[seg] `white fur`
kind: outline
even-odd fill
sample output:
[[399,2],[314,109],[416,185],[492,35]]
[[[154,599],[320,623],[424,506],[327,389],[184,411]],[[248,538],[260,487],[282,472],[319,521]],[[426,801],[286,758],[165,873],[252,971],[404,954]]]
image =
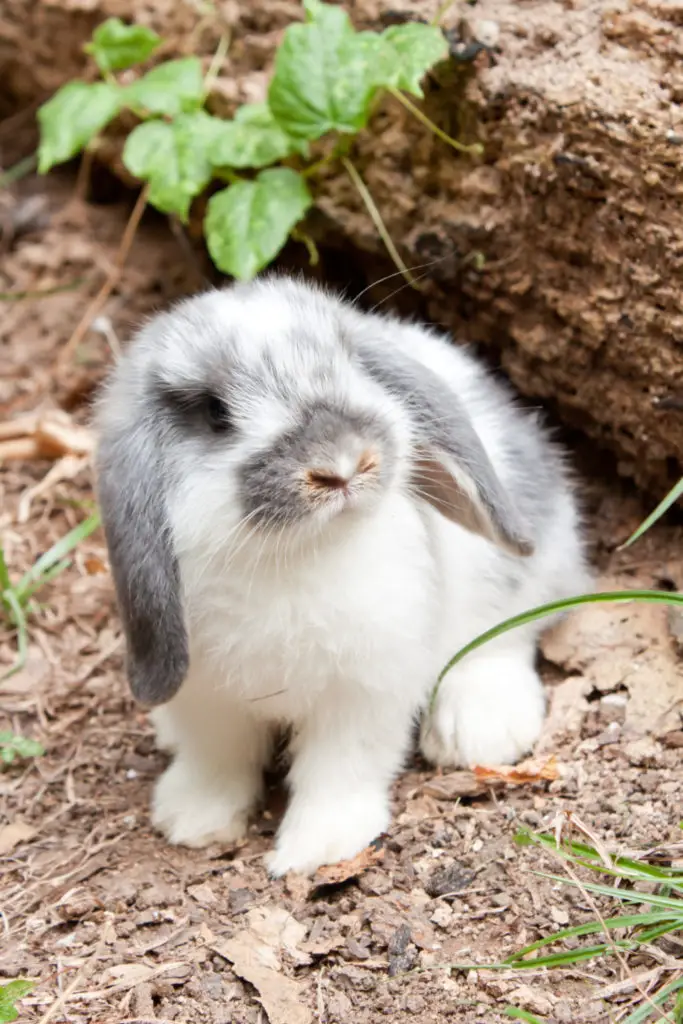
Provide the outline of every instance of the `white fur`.
[[[414,719],[426,705],[439,670],[456,650],[486,628],[531,606],[581,590],[586,581],[573,496],[564,479],[536,536],[536,553],[524,562],[517,585],[509,585],[510,560],[489,543],[444,518],[409,492],[404,473],[372,508],[333,517],[312,536],[252,534],[236,509],[230,481],[238,465],[296,418],[285,399],[264,389],[245,395],[240,413],[251,426],[241,444],[209,465],[189,453],[175,469],[177,484],[166,497],[179,562],[190,641],[190,673],[177,696],[153,714],[161,746],[175,751],[175,759],[157,785],[152,817],[171,842],[195,845],[240,837],[261,791],[261,775],[275,728],[283,723],[293,729],[290,803],[268,862],[272,874],[303,871],[353,856],[390,824],[389,788],[407,753]],[[208,319],[243,335],[246,358],[257,361],[270,345],[281,374],[299,394],[326,387],[310,377],[306,354],[278,348],[272,340],[305,324],[327,346],[332,323],[341,320],[350,338],[399,347],[447,380],[466,408],[504,486],[514,486],[515,465],[507,460],[502,440],[517,427],[509,407],[488,390],[486,374],[470,355],[422,328],[365,315],[297,284],[267,281],[246,292],[211,293],[201,299]],[[540,732],[544,710],[543,690],[533,663],[538,626],[505,635],[467,658],[444,679],[433,714],[423,721],[421,747],[428,760],[440,765],[513,762],[532,748]],[[393,420],[406,452],[411,439],[407,416],[389,394],[344,362],[329,345],[332,386],[369,407],[380,405]],[[193,360],[192,332],[167,345],[170,359]]]

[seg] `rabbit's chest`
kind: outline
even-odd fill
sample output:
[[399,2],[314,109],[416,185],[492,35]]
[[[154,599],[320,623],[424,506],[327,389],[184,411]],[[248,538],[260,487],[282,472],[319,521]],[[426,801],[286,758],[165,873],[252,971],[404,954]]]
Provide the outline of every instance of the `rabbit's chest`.
[[336,688],[357,685],[368,690],[394,686],[397,674],[421,675],[433,642],[436,594],[430,580],[433,565],[430,552],[418,529],[400,534],[380,526],[354,538],[353,546],[338,549],[301,567],[281,563],[269,573],[236,574],[224,579],[186,578],[191,655],[205,666],[214,683],[253,703],[255,712],[294,719],[324,693]]

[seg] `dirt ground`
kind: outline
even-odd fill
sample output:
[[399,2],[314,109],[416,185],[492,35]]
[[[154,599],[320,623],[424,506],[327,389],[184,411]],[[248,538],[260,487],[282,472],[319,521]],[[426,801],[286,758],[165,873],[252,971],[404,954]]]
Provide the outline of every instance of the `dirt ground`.
[[[570,810],[612,850],[635,852],[680,843],[683,676],[674,618],[661,608],[607,605],[573,617],[542,645],[551,714],[537,756],[556,759],[557,778],[516,787],[479,783],[468,773],[437,774],[415,758],[395,786],[395,817],[390,831],[338,885],[327,876],[272,882],[262,866],[283,800],[276,786],[269,806],[238,848],[189,851],[169,847],[149,826],[149,788],[163,767],[144,713],[132,703],[123,679],[121,639],[102,537],[99,532],[78,546],[71,567],[40,594],[41,608],[32,616],[27,667],[0,685],[0,726],[41,741],[45,756],[9,765],[0,776],[1,976],[37,978],[36,988],[22,1003],[22,1021],[112,1024],[172,1021],[253,1024],[374,1024],[393,1014],[420,1024],[450,1019],[466,1024],[494,1024],[509,1003],[558,1024],[621,1020],[635,996],[632,981],[613,957],[565,969],[516,972],[483,969],[534,939],[596,915],[581,893],[535,874],[561,871],[551,857],[512,842],[519,826],[542,829]],[[58,356],[113,263],[130,206],[117,202],[84,203],[68,177],[55,178],[34,226],[17,224],[16,205],[4,213],[0,273],[0,405],[3,419],[60,407],[84,425],[94,390],[133,322],[199,282],[197,263],[161,220],[142,222],[118,288],[73,358],[59,365]],[[93,482],[87,456],[67,456],[67,461],[13,460],[0,469],[0,529],[10,572],[14,578],[89,511]],[[683,529],[660,526],[629,552],[614,551],[647,510],[613,478],[607,461],[578,447],[593,554],[605,586],[683,589]],[[627,967],[649,987],[667,980],[673,946],[660,954],[632,954]],[[15,658],[15,637],[0,626],[0,672]],[[482,965],[470,973],[450,966],[462,963]],[[26,493],[47,477],[53,475],[39,493]],[[29,180],[20,194],[40,194]],[[66,289],[36,298],[35,291]]]

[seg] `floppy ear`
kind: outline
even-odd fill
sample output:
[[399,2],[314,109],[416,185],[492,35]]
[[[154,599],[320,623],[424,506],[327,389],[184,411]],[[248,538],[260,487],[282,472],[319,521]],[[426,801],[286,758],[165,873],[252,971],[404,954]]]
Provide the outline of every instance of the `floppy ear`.
[[432,370],[398,350],[376,349],[364,345],[359,352],[362,364],[375,380],[385,387],[409,409],[417,434],[413,479],[414,490],[442,514],[470,531],[484,537],[513,554],[526,556],[533,552],[533,545],[514,505],[501,483],[481,441],[454,391]]
[[166,702],[177,692],[189,669],[188,643],[181,601],[179,567],[173,548],[165,501],[165,484],[158,441],[141,422],[132,429],[114,433],[105,431],[98,448],[98,494],[120,613],[127,641],[127,671],[133,696],[151,706]]

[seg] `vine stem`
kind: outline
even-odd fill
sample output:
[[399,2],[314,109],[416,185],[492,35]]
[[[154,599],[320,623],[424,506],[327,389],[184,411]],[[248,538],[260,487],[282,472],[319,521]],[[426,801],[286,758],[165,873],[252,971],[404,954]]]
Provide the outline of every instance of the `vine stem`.
[[383,221],[379,211],[366,185],[358,171],[350,159],[346,156],[341,156],[341,162],[358,192],[385,246],[396,266],[404,278],[413,288],[417,288],[417,283],[406,266],[396,248]]
[[220,37],[216,50],[212,58],[211,62],[204,80],[204,88],[205,96],[209,94],[219,74],[230,45],[230,35],[225,31]]
[[510,630],[562,611],[568,610],[586,604],[608,602],[620,603],[640,600],[658,604],[683,605],[683,595],[661,591],[645,590],[630,590],[624,591],[595,593],[565,599],[543,605],[507,619],[476,637],[457,652],[448,662],[440,673],[431,694],[428,710],[433,711],[441,683],[446,675],[468,654]]
[[396,99],[419,121],[440,139],[459,152],[480,156],[483,152],[483,147],[479,142],[468,145],[461,143],[450,136],[429,119],[418,106],[414,104],[397,88],[391,86],[386,90]]
[[124,265],[146,206],[149,190],[149,185],[145,185],[140,192],[125,228],[122,237],[113,265],[103,284],[81,318],[61,352],[58,358],[58,365],[62,366],[74,353],[85,337],[93,321],[102,308],[120,279]]

